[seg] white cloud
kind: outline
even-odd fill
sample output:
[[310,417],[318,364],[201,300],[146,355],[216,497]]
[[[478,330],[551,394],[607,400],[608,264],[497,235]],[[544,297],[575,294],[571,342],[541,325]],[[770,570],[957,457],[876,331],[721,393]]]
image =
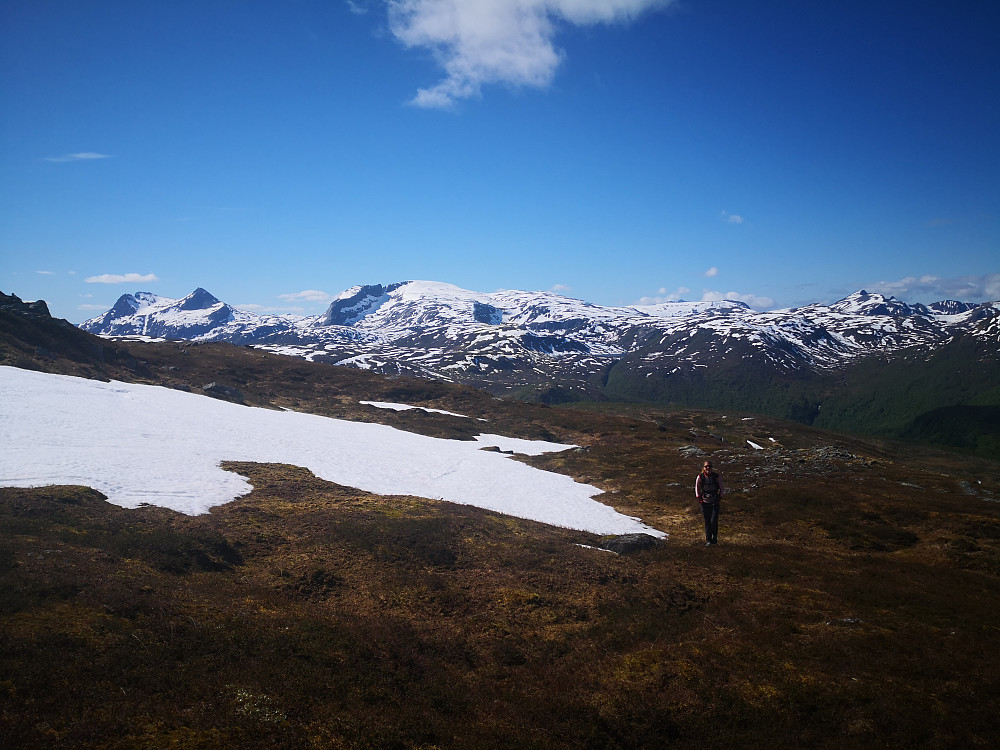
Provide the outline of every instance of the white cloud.
[[557,293],[567,293],[572,291],[571,287],[567,285],[557,283],[551,287],[550,291]]
[[704,276],[711,278],[717,276],[719,273],[719,269],[714,266],[705,271]]
[[773,309],[775,305],[774,301],[771,297],[760,296],[752,294],[743,294],[733,291],[724,293],[708,290],[704,290],[701,301],[712,302],[717,302],[726,300],[743,302],[753,308],[761,310]]
[[722,219],[728,223],[735,224],[740,224],[744,223],[744,217],[738,214],[732,214],[724,210],[721,213]]
[[954,278],[945,278],[929,275],[919,277],[909,276],[896,281],[881,281],[864,286],[869,291],[898,297],[907,301],[916,301],[933,302],[948,299],[954,299],[971,302],[1000,300],[1000,272],[976,276],[971,275]]
[[276,307],[263,305],[254,303],[241,303],[234,306],[238,309],[249,311],[261,314],[266,314],[270,313],[279,314],[305,315],[305,309],[297,306]]
[[96,160],[111,158],[111,155],[93,152],[80,152],[56,157],[46,157],[45,160],[49,162],[57,163]]
[[305,290],[300,292],[277,295],[279,298],[287,301],[300,301],[317,302],[326,304],[334,300],[335,296],[319,290]]
[[88,277],[84,281],[88,283],[117,284],[126,283],[142,283],[155,282],[159,280],[155,274],[149,274],[143,275],[136,273],[129,273],[125,274],[106,274]]
[[55,272],[50,271],[46,270],[39,270],[35,272],[40,275],[55,275]]
[[668,292],[665,286],[659,289],[656,296],[647,296],[640,298],[636,304],[641,306],[662,304],[668,302],[676,302],[684,300],[684,296],[692,291],[687,287],[681,286],[674,292]]
[[102,312],[108,310],[108,306],[96,304],[85,303],[77,306],[77,309],[83,311],[100,311]]
[[388,0],[390,31],[405,47],[430,49],[446,77],[430,89],[419,89],[411,104],[427,108],[448,108],[458,100],[479,95],[483,85],[496,83],[542,88],[550,83],[564,54],[552,44],[559,22],[581,25],[630,21],[645,11],[670,5],[674,0]]

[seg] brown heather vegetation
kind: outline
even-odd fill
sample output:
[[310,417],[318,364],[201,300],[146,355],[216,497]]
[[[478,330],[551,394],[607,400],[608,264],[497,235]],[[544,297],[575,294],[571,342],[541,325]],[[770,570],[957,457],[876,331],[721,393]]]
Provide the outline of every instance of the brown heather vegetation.
[[[462,506],[409,497],[380,497],[320,480],[301,467],[229,463],[255,486],[251,495],[192,518],[159,508],[121,509],[87,488],[0,489],[0,744],[6,748],[744,748],[997,747],[1000,743],[1000,465],[949,454],[859,441],[768,418],[610,406],[564,409],[501,401],[470,389],[370,375],[224,345],[134,344],[95,356],[40,343],[22,331],[0,344],[0,364],[201,389],[212,381],[238,388],[247,403],[302,409],[461,439],[485,423],[420,412],[399,413],[360,406],[361,399],[403,401],[488,419],[488,432],[570,441],[585,448],[524,460],[602,487],[606,502],[671,534],[665,545],[623,556],[598,549],[596,537]],[[724,498],[719,547],[706,549],[691,486],[702,457],[712,456],[732,491]]]

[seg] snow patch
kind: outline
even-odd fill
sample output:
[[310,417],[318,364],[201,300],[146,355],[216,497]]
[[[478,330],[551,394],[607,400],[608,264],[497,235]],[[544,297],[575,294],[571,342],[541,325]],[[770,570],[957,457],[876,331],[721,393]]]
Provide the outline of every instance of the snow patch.
[[602,491],[563,475],[532,468],[501,453],[479,450],[485,444],[522,452],[560,450],[570,446],[483,435],[475,442],[425,437],[377,424],[351,422],[303,413],[248,407],[162,387],[90,380],[0,366],[0,486],[34,487],[61,484],[86,485],[103,493],[111,503],[130,508],[146,503],[196,515],[246,494],[253,489],[244,478],[220,468],[222,460],[283,463],[306,467],[322,479],[382,495],[411,495],[469,505],[539,522],[601,534],[645,533],[661,538],[667,535],[592,499]]
[[368,405],[377,408],[399,411],[403,411],[417,409],[429,413],[433,413],[464,418],[470,418],[465,415],[455,413],[439,409],[387,402],[365,401],[358,402],[363,405]]

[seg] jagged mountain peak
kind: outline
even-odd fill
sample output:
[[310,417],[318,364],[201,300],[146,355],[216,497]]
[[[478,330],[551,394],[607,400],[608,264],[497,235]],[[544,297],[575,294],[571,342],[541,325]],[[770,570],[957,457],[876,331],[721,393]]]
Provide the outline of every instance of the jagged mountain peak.
[[201,310],[210,308],[221,303],[220,300],[203,288],[199,287],[196,290],[179,301],[178,309],[183,310]]
[[138,310],[140,304],[136,296],[129,294],[123,294],[116,302],[110,310],[106,313],[105,317],[116,318],[120,318],[132,315]]
[[86,321],[79,326],[90,333],[118,336],[139,335],[159,338],[192,339],[206,335],[235,318],[235,310],[204,289],[200,287],[180,300],[145,292],[122,295],[111,309],[103,315]]
[[[107,313],[91,320],[111,320],[131,316],[147,308],[172,304],[178,301],[145,291],[138,291],[134,293],[121,295],[114,305]],[[88,321],[80,327],[85,327],[93,321]]]
[[266,316],[234,309],[200,287],[180,301],[145,293],[124,296],[108,314],[82,324],[85,330],[105,335],[229,341],[311,359],[385,372],[467,382],[497,390],[553,381],[576,383],[588,390],[610,370],[631,369],[645,379],[688,373],[723,362],[740,369],[765,368],[783,373],[837,369],[853,359],[917,348],[927,352],[965,334],[984,340],[995,338],[995,310],[988,307],[945,302],[933,309],[861,290],[832,305],[811,305],[798,309],[757,312],[740,301],[669,302],[651,306],[604,307],[549,292],[511,291],[477,292],[430,280],[352,286],[337,296],[322,315],[309,318]]
[[865,290],[860,290],[831,305],[830,309],[841,313],[871,316],[897,316],[926,315],[930,312],[927,307],[919,303],[912,305],[903,302],[892,296],[887,297],[879,293],[870,293]]

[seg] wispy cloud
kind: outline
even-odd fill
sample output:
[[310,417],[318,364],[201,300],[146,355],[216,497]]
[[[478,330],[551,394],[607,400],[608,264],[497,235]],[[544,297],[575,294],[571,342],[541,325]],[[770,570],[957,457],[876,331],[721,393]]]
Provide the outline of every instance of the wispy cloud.
[[102,312],[108,310],[108,306],[104,305],[95,304],[89,303],[84,303],[77,306],[77,309],[81,311],[100,311]]
[[143,275],[136,273],[129,273],[125,274],[106,274],[88,277],[84,279],[85,283],[115,284],[128,283],[144,283],[155,282],[159,280],[155,274],[149,274]]
[[1000,273],[975,276],[965,276],[954,278],[946,278],[930,275],[906,277],[896,281],[881,281],[864,286],[869,291],[894,296],[909,301],[921,301],[930,302],[951,299],[970,302],[981,301],[1000,301]]
[[719,269],[713,266],[704,272],[704,276],[711,278],[716,277],[719,273]]
[[111,158],[111,155],[93,152],[81,152],[55,157],[45,157],[45,161],[57,163],[97,160]]
[[55,272],[46,270],[39,270],[35,272],[40,275],[46,275],[50,276],[52,275],[56,275]]
[[734,224],[741,224],[745,221],[744,217],[738,214],[734,214],[723,210],[720,215],[723,221],[727,223]]
[[289,306],[281,307],[269,306],[253,303],[240,303],[235,305],[236,308],[261,314],[283,314],[304,315],[306,311],[304,308],[296,306]]
[[482,85],[499,83],[515,86],[545,87],[550,83],[564,54],[554,46],[553,39],[560,24],[585,25],[630,21],[650,9],[668,7],[674,0],[487,0],[388,0],[390,31],[405,47],[429,49],[446,75],[444,79],[432,88],[419,89],[411,104],[427,108],[449,108],[458,100],[480,95]]
[[363,15],[367,14],[369,9],[363,1],[357,0],[346,0],[346,4],[351,13],[357,15]]
[[285,300],[291,302],[300,301],[304,301],[322,303],[326,304],[334,300],[335,296],[319,290],[307,290],[299,292],[278,295],[279,299]]
[[774,309],[775,302],[772,298],[748,293],[746,294],[733,291],[724,293],[708,290],[704,290],[701,301],[712,302],[727,301],[725,300],[743,302],[752,308],[760,310]]
[[556,293],[568,293],[572,291],[571,287],[564,284],[558,283],[553,285],[549,290]]

